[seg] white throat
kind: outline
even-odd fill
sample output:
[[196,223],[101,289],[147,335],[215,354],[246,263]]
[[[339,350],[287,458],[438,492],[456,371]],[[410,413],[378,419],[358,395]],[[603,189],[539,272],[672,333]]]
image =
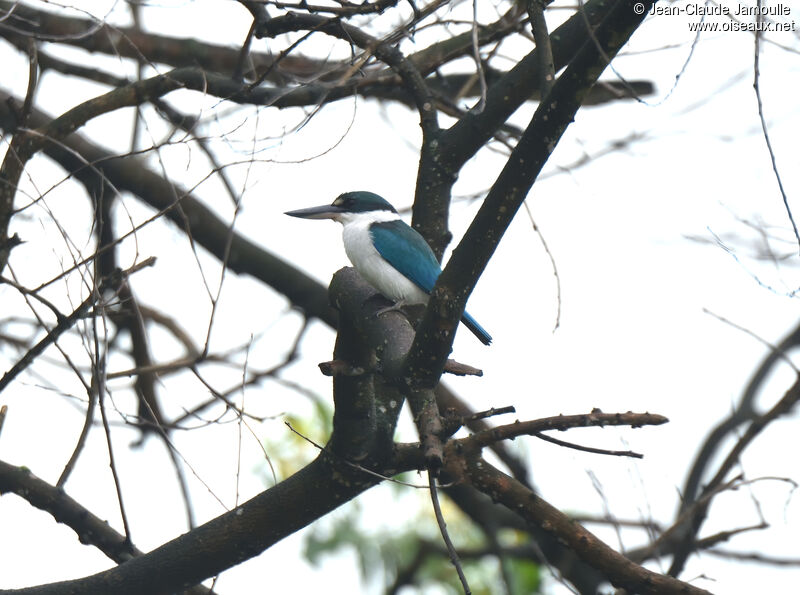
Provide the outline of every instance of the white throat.
[[395,302],[412,303],[426,303],[428,295],[407,278],[400,273],[381,256],[374,246],[369,227],[374,223],[401,220],[399,215],[390,211],[372,211],[360,213],[344,213],[337,215],[336,220],[343,224],[343,242],[346,254],[353,265],[362,277],[386,297]]

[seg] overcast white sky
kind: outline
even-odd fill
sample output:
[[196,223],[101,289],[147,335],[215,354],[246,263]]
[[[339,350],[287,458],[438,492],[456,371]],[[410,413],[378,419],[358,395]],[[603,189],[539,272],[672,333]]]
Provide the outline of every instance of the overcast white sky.
[[[531,209],[556,261],[561,285],[561,319],[555,333],[556,285],[550,263],[525,213],[521,211],[471,298],[469,310],[495,338],[487,349],[466,332],[456,339],[454,357],[484,369],[484,378],[447,380],[477,410],[513,404],[520,419],[590,411],[649,411],[667,415],[672,422],[659,428],[574,431],[567,439],[606,448],[628,448],[646,454],[642,461],[592,456],[528,439],[513,444],[528,458],[541,494],[561,510],[602,513],[606,505],[620,518],[649,517],[666,523],[674,513],[687,466],[709,428],[729,411],[768,348],[756,339],[706,313],[712,311],[774,344],[797,322],[797,300],[787,295],[800,284],[797,253],[760,127],[753,88],[753,35],[745,33],[705,33],[693,47],[689,16],[650,16],[614,67],[624,78],[653,80],[656,96],[580,111],[528,199]],[[400,208],[411,204],[417,163],[418,128],[414,114],[402,107],[358,100],[332,104],[296,136],[267,147],[245,177],[245,168],[230,170],[240,184],[248,184],[236,229],[296,262],[325,283],[346,261],[337,224],[287,219],[284,210],[325,203],[345,190],[368,189],[382,194]],[[105,557],[78,543],[71,531],[14,496],[0,498],[1,528],[0,567],[3,588],[86,575],[109,566]],[[0,396],[10,410],[0,441],[0,459],[30,467],[38,476],[54,483],[74,442],[84,414],[71,400],[44,390],[29,377]],[[116,445],[137,547],[148,550],[184,531],[177,489],[162,445],[151,438],[142,450],[129,450],[136,433],[119,431]],[[800,122],[796,94],[800,80],[797,33],[770,34],[760,57],[765,115],[786,191],[800,217],[797,140]],[[379,585],[360,583],[356,563],[345,553],[312,571],[299,557],[302,533],[223,575],[218,584],[220,593],[252,593],[268,588],[315,592],[335,582],[340,592],[380,592]],[[800,510],[788,484],[767,480],[719,499],[701,535],[757,523],[756,500],[771,529],[732,539],[728,547],[786,557],[795,556]],[[249,360],[264,368],[281,356],[269,347],[289,340],[301,320],[295,313],[282,316],[287,302],[248,279],[227,275],[214,336],[216,349],[246,343],[251,333],[267,333],[269,340],[255,344]],[[138,234],[139,257],[157,255],[158,267],[136,275],[135,289],[143,304],[159,304],[167,291],[197,340],[201,342],[210,306],[197,269],[182,269],[188,250],[180,234],[155,226]],[[246,34],[248,14],[234,3],[173,1],[146,8],[146,25],[231,44]],[[235,503],[238,432],[235,423],[175,437],[188,462],[228,508]],[[798,585],[800,569],[725,563],[706,554],[692,559],[683,577],[718,594],[754,593],[768,584]],[[119,529],[102,434],[97,430],[67,489],[81,503]],[[779,421],[746,453],[742,468],[747,477],[778,476],[798,480],[796,418]],[[277,418],[253,427],[257,438],[275,450],[291,440],[283,419],[312,415],[307,399],[273,385],[248,390],[246,400]],[[284,374],[329,398],[329,381],[319,376],[316,363],[330,359],[334,335],[316,323],[302,346],[303,357]],[[53,231],[29,220],[18,223],[27,243],[14,254],[38,265],[26,273],[32,280],[62,266],[46,240]],[[386,506],[398,506],[394,519],[417,514],[412,504],[420,497],[381,487],[360,498],[365,523],[387,523]],[[245,435],[238,489],[241,501],[263,489],[267,474],[258,441]],[[485,152],[468,164],[455,190],[464,196],[490,187],[503,156]],[[75,90],[54,74],[44,76],[39,105],[55,114],[74,91],[74,103],[98,93],[98,87]],[[791,256],[778,267],[752,258],[760,237],[745,221],[756,223],[783,239],[772,247]],[[24,60],[2,45],[3,87],[24,92],[27,68]],[[195,183],[205,175],[203,160],[180,146],[164,153]],[[67,187],[47,204],[62,216],[87,207],[80,190]],[[246,124],[277,132],[298,118],[264,108]],[[199,518],[215,517],[223,509],[200,482],[192,480]],[[773,377],[758,403],[769,408],[793,380],[785,369]],[[559,170],[634,134],[642,139],[573,171]],[[453,211],[453,230],[458,240],[478,205],[461,201]],[[122,129],[119,150],[126,146],[131,113],[89,124],[87,134],[113,123]],[[208,183],[198,190],[217,210],[227,209]],[[0,301],[23,308],[11,289],[0,286]],[[134,221],[149,215],[130,198],[124,200]],[[624,533],[624,548],[642,545],[642,534]],[[46,171],[36,181],[41,192],[59,177]],[[530,103],[517,114],[517,123],[524,126],[536,105]],[[211,259],[201,258],[205,272],[214,280],[217,268]],[[616,534],[592,527],[613,546],[619,546]],[[157,357],[170,358],[172,346],[154,347]],[[222,116],[220,128],[232,127],[237,118]],[[406,419],[400,433],[410,439],[414,432]],[[735,254],[713,244],[717,235]],[[602,486],[602,495],[593,487],[590,471]],[[303,163],[279,163],[323,154]],[[386,499],[409,500],[407,508]]]

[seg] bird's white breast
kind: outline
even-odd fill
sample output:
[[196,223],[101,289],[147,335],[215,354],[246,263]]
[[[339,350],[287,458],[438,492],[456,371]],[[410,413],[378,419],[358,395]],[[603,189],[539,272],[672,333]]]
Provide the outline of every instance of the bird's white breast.
[[374,246],[369,230],[371,224],[377,222],[395,220],[399,218],[396,214],[386,211],[352,214],[345,221],[343,217],[343,242],[346,254],[353,265],[362,277],[386,297],[396,302],[413,303],[427,303],[428,295],[388,263],[378,252]]

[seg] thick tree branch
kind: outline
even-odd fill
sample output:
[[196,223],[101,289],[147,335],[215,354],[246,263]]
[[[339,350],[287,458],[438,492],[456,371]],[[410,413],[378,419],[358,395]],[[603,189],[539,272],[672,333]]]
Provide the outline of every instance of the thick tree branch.
[[[487,534],[495,534],[499,531],[509,529],[524,534],[530,534],[537,547],[537,553],[531,559],[544,564],[549,564],[553,567],[583,595],[596,595],[599,586],[607,581],[606,577],[598,570],[583,560],[556,535],[544,530],[540,526],[528,522],[516,512],[499,504],[488,495],[475,489],[467,483],[452,483],[444,490],[450,499],[474,522]],[[443,479],[450,481],[450,476],[445,474]]]
[[[420,459],[408,455],[396,462],[391,441],[402,401],[397,390],[374,379],[371,372],[351,383],[341,378],[336,388],[337,415],[334,419],[334,430],[328,447],[317,459],[295,474],[234,510],[211,521],[146,554],[130,559],[116,568],[85,578],[17,591],[28,594],[54,594],[104,592],[120,595],[146,593],[170,593],[186,588],[256,555],[281,539],[314,521],[389,476],[417,467]],[[386,344],[386,324],[409,324],[400,316],[376,317],[374,306],[381,306],[381,300],[367,300],[368,310],[363,310],[364,298],[375,293],[350,269],[343,269],[331,285],[331,297],[340,305],[345,321],[353,315],[375,327],[365,333],[359,330],[360,340],[344,346],[349,340],[345,331],[339,347],[343,355],[352,355],[351,349],[359,349],[368,357],[384,345],[378,365],[383,362],[392,367],[411,343],[410,327],[396,352],[392,341]],[[395,400],[395,406],[386,407],[391,400]]]
[[579,524],[571,519],[514,479],[504,474],[474,452],[466,455],[466,466],[457,473],[493,499],[561,540],[585,562],[601,571],[614,586],[626,589],[632,593],[660,595],[665,593],[701,595],[709,595],[709,592],[673,578],[650,571],[629,560],[608,546]]
[[334,377],[335,423],[341,430],[330,442],[336,449],[350,460],[360,461],[370,456],[386,457],[392,451],[395,426],[404,400],[404,394],[392,381],[391,370],[398,368],[413,339],[413,329],[400,311],[377,315],[388,303],[350,267],[339,270],[334,276],[330,286],[331,302],[339,305],[340,322],[335,353],[336,360],[345,360],[351,368],[362,370],[358,375],[338,374]]
[[54,327],[48,330],[47,334],[24,354],[0,379],[0,393],[48,347],[56,342],[61,335],[68,330],[89,312],[96,302],[100,300],[104,290],[111,289],[117,290],[124,281],[127,275],[146,266],[150,266],[155,262],[155,258],[150,258],[132,267],[128,271],[115,270],[110,275],[99,280],[98,287],[70,314],[60,318]]
[[373,54],[379,59],[396,71],[403,80],[406,88],[414,98],[424,135],[435,135],[438,131],[437,114],[431,93],[416,65],[402,54],[398,48],[368,35],[362,30],[338,19],[323,17],[318,15],[290,12],[267,22],[255,32],[258,37],[274,37],[281,34],[298,31],[319,31],[355,45],[369,54]]
[[[635,13],[632,0],[618,0],[613,8],[556,82],[550,94],[550,101],[539,105],[530,123],[489,192],[482,206],[437,282],[407,362],[408,375],[412,383],[421,386],[434,386],[440,376],[454,339],[454,333],[467,299],[506,230],[563,133],[574,117],[588,91],[619,50],[627,41],[645,16]],[[645,1],[645,14],[650,7]]]
[[95,516],[66,494],[63,489],[49,484],[33,475],[29,469],[11,465],[0,460],[0,494],[15,493],[34,506],[49,513],[58,522],[69,526],[76,534],[81,543],[93,545],[118,564],[142,554],[137,548],[109,526],[107,522]]
[[[534,49],[522,59],[488,90],[485,108],[480,112],[473,110],[460,119],[449,129],[443,133],[441,141],[441,166],[457,171],[491,138],[499,126],[539,89],[541,60],[538,49]],[[588,45],[594,45],[590,37],[587,41],[587,24],[596,28],[615,8],[634,15],[632,5],[621,7],[627,0],[591,0],[550,34],[552,56],[555,72],[559,71],[572,61],[579,50],[586,51]],[[607,25],[612,28],[620,27],[619,34],[625,36],[624,21]],[[607,56],[613,56],[606,51]]]
[[753,419],[742,435],[728,453],[715,474],[705,486],[693,507],[684,512],[685,520],[676,524],[672,531],[674,543],[669,549],[676,552],[668,573],[673,576],[680,574],[689,556],[695,549],[696,536],[706,517],[713,500],[712,496],[717,493],[733,468],[738,463],[743,452],[768,425],[780,417],[789,414],[800,400],[800,376],[778,402],[770,410]]
[[[312,522],[378,483],[380,479],[357,469],[323,452],[317,459],[290,477],[235,509],[212,520],[146,554],[132,558],[112,569],[84,578],[17,590],[0,592],[30,595],[59,595],[93,593],[112,593],[116,595],[169,594],[188,588],[260,553],[278,541]],[[404,469],[385,469],[386,474],[393,474]]]
[[[39,40],[64,44],[84,49],[89,52],[128,58],[141,63],[164,64],[174,67],[199,66],[204,69],[230,76],[234,72],[239,60],[239,51],[234,48],[206,43],[198,40],[164,36],[147,32],[135,27],[115,27],[109,24],[84,18],[70,17],[50,11],[39,10],[23,3],[9,0],[0,0],[0,17],[11,14],[0,23],[0,35],[14,41],[31,37]],[[287,74],[305,76],[332,67],[317,60],[301,56],[288,56],[281,61],[280,68],[275,68],[273,55],[261,52],[251,52],[248,58],[254,69],[253,76],[258,76],[266,70],[274,70],[270,80],[281,81]]]
[[[539,73],[541,62],[538,49],[534,49],[500,79],[490,86],[482,110],[473,109],[463,116],[451,127],[438,137],[436,146],[422,151],[415,194],[418,199],[415,203],[413,225],[429,242],[440,257],[451,238],[448,228],[449,204],[452,187],[462,167],[472,157],[490,140],[513,113],[538,90],[540,78]],[[608,13],[615,0],[591,0],[552,33],[551,40],[555,70],[560,70],[576,53],[586,40],[587,22],[594,27]]]
[[[230,226],[189,192],[149,169],[139,158],[117,156],[74,133],[59,143],[47,142],[42,151],[63,167],[66,171],[88,183],[92,180],[106,180],[117,190],[130,192],[175,223],[181,229],[188,232],[193,240],[221,260],[224,256],[229,237],[231,237],[228,268],[234,272],[253,276],[287,297],[295,306],[335,327],[336,313],[329,305],[325,287],[299,269],[253,242],[236,233],[230,235]],[[6,129],[13,124],[13,114],[8,107],[8,95],[0,90],[0,127]],[[35,109],[31,113],[30,124],[37,127],[45,125],[51,118]]]
[[789,352],[797,348],[800,343],[800,325],[798,325],[770,351],[758,367],[748,382],[734,411],[714,428],[703,443],[693,463],[681,493],[683,498],[678,515],[691,506],[699,496],[703,479],[709,464],[725,439],[744,423],[754,420],[759,415],[755,407],[755,401],[766,380],[773,371],[778,363],[788,356]]

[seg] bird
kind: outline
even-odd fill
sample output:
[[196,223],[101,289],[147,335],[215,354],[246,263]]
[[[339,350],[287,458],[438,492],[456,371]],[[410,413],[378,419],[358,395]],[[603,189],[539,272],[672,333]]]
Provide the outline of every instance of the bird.
[[[442,270],[430,246],[418,232],[402,220],[395,208],[378,194],[366,191],[354,191],[340,194],[331,204],[289,211],[284,214],[294,217],[308,219],[331,219],[343,225],[343,243],[347,257],[361,276],[372,286],[395,304],[379,313],[397,309],[406,304],[425,304]],[[474,318],[465,311],[460,321],[485,345],[489,345],[493,339]]]

